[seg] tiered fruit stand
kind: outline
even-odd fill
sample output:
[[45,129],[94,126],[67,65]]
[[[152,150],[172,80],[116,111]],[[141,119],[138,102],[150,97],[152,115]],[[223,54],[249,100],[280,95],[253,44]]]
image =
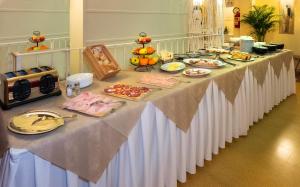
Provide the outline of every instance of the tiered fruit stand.
[[132,53],[134,55],[131,59],[130,57],[130,63],[135,66],[137,66],[134,71],[138,71],[142,72],[146,71],[150,71],[152,70],[154,65],[158,63],[159,59],[158,55],[155,54],[156,50],[152,47],[150,46],[146,47],[146,45],[151,43],[152,39],[149,37],[148,37],[146,33],[143,32],[139,34],[139,38],[136,41],[137,44],[142,45],[142,47],[139,47],[133,50]]

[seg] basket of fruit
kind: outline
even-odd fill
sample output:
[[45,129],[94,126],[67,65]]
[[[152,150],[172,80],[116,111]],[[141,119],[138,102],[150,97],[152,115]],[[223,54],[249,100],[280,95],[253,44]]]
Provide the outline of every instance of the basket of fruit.
[[137,71],[150,71],[153,67],[154,65],[158,63],[159,59],[159,55],[155,54],[156,51],[154,47],[148,46],[145,45],[151,43],[152,39],[149,37],[148,37],[146,33],[143,32],[139,34],[139,38],[136,41],[136,43],[142,45],[142,46],[137,48],[132,51],[133,57],[130,58],[130,63],[135,66],[138,66],[134,69]]

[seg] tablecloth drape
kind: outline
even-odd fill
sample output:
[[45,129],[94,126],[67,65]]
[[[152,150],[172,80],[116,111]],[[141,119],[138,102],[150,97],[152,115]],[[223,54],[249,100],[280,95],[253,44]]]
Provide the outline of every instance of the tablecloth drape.
[[190,129],[186,133],[180,129],[157,108],[150,102],[148,102],[139,120],[125,143],[121,147],[119,151],[114,157],[100,179],[96,184],[82,180],[75,174],[69,171],[63,170],[31,153],[26,150],[10,149],[1,160],[0,169],[0,184],[4,187],[34,186],[41,187],[75,187],[108,187],[112,186],[127,187],[151,187],[176,186],[178,180],[182,182],[186,182],[186,172],[192,173],[196,173],[196,165],[201,167],[204,166],[204,160],[211,160],[213,154],[218,154],[220,148],[225,148],[225,142],[232,142],[232,139],[247,135],[250,126],[259,120],[275,106],[290,95],[295,93],[295,88],[294,65],[292,60],[290,68],[283,66],[278,77],[275,73],[273,67],[269,64],[265,80],[261,87],[251,72],[247,67],[243,81],[233,104],[227,100],[224,94],[218,87],[214,81],[211,81],[192,121]]

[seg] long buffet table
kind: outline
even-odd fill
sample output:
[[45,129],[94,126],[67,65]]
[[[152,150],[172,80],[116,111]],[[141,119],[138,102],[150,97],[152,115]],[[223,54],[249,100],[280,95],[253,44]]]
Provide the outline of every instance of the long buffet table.
[[[290,95],[295,93],[294,65],[291,51],[286,50],[264,57],[248,63],[237,62],[235,67],[228,65],[224,68],[215,70],[208,77],[199,79],[176,76],[182,81],[176,88],[157,90],[140,102],[128,101],[125,107],[104,118],[93,118],[80,114],[77,120],[71,121],[55,131],[47,134],[28,136],[14,134],[8,131],[6,127],[11,117],[17,114],[30,110],[44,109],[51,110],[64,114],[70,113],[60,108],[61,104],[68,99],[64,96],[53,98],[16,108],[9,111],[0,111],[1,124],[0,129],[0,185],[4,187],[35,186],[49,187],[56,186],[83,186],[111,187],[109,186],[131,187],[176,186],[178,180],[182,182],[186,182],[186,172],[196,173],[196,166],[204,167],[204,160],[211,160],[213,154],[218,154],[219,148],[225,148],[225,142],[232,142],[232,139],[241,136],[246,136],[250,126],[259,120],[275,106]],[[104,87],[117,82],[124,82],[135,83],[143,73],[128,71],[123,71],[114,78],[104,81],[95,81],[92,87],[85,89],[97,93],[101,93]]]

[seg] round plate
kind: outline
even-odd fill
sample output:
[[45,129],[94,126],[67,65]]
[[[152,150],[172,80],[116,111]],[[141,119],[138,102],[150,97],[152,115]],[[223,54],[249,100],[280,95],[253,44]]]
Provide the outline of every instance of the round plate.
[[11,131],[19,134],[30,135],[40,134],[52,131],[58,128],[63,125],[64,125],[64,120],[61,115],[58,114],[54,112],[48,111],[31,111],[12,118],[11,122],[9,123],[8,128]]
[[[193,68],[183,71],[183,75],[190,77],[203,77],[209,75],[212,71],[207,69],[199,68]],[[190,71],[194,72],[196,73],[187,73]]]
[[184,63],[180,62],[172,62],[164,64],[161,66],[161,70],[168,72],[177,72],[182,70],[186,68],[184,67],[186,67]]
[[[216,69],[224,67],[226,64],[218,60],[208,59],[192,58],[191,59],[187,59],[183,60],[183,62],[190,65],[195,67],[199,67],[209,69]],[[215,62],[218,65],[216,66],[211,66],[203,64],[191,63],[194,61],[201,61],[199,60],[203,60]]]

